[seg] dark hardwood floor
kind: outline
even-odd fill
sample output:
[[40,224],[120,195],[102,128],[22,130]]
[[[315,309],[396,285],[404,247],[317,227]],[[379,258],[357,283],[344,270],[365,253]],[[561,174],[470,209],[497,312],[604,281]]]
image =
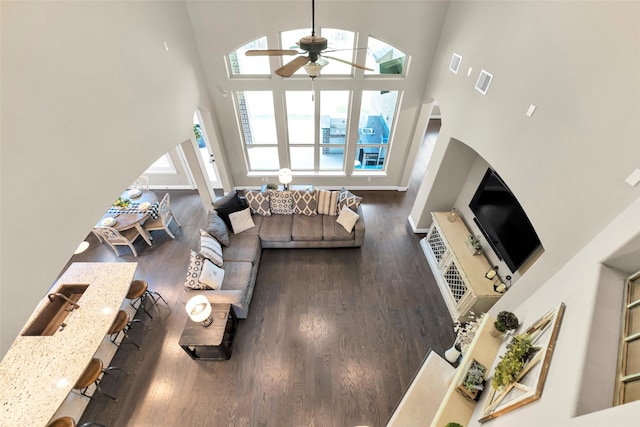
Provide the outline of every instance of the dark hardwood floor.
[[116,403],[98,394],[85,411],[81,423],[90,420],[111,426],[310,426],[321,427],[384,426],[430,347],[442,355],[454,340],[453,324],[419,245],[420,235],[413,234],[407,219],[439,128],[436,121],[425,138],[408,191],[353,191],[363,197],[366,234],[364,247],[348,249],[264,249],[248,319],[240,321],[232,357],[229,361],[193,361],[177,344],[187,317],[183,307],[186,297],[182,286],[191,249],[198,249],[198,229],[205,224],[206,212],[195,191],[170,191],[174,213],[182,224],[180,229],[173,227],[177,239],[171,240],[163,231],[153,232],[154,246],[148,247],[140,238],[136,245],[141,256],[134,258],[124,247],[120,258],[90,235],[90,249],[69,261],[139,262],[136,278],[143,278],[169,301],[170,311],[163,307],[154,308],[152,320],[140,315],[150,330],[134,325],[131,337],[142,344],[141,351],[126,343],[117,352],[112,363],[128,371],[128,376],[107,376],[103,382],[104,389],[118,395]]

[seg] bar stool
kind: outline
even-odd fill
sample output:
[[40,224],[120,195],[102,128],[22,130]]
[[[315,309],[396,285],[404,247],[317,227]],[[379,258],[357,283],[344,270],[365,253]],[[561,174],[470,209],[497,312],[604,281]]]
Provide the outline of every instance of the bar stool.
[[74,390],[80,390],[80,394],[91,399],[93,398],[93,393],[91,396],[86,393],[89,386],[95,383],[96,390],[115,401],[117,398],[104,392],[100,386],[100,383],[104,374],[108,374],[112,370],[118,370],[123,372],[128,375],[125,371],[117,367],[113,367],[103,368],[103,363],[101,359],[97,358],[92,358],[82,374],[73,387]]
[[[161,299],[169,310],[171,310],[168,303],[158,292],[150,291],[148,288],[148,284],[146,281],[137,279],[132,281],[126,298],[130,300],[130,305],[137,310],[141,308],[150,318],[154,318],[144,306],[144,301],[148,296],[153,302],[150,309],[156,306]],[[138,307],[135,306],[136,301],[141,301]]]
[[[45,427],[76,427],[77,425],[74,419],[68,416],[64,416],[51,421]],[[86,422],[77,427],[87,427],[91,426],[102,427],[107,427],[102,424],[94,423],[96,422]]]
[[[133,344],[139,349],[142,347],[134,341],[129,337],[128,332],[131,327],[133,323],[142,323],[141,320],[137,319],[130,320],[129,314],[125,310],[120,310],[117,314],[115,319],[107,333],[110,337],[111,342],[112,342],[117,346],[119,346],[127,339],[129,343]],[[121,342],[117,344],[116,339],[122,331],[124,336]]]

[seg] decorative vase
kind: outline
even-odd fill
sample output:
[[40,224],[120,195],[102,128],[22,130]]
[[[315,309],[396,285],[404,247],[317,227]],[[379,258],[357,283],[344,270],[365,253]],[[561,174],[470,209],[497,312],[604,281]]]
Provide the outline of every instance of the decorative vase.
[[461,354],[460,350],[457,348],[457,344],[455,343],[453,344],[451,348],[445,351],[444,356],[445,354],[445,358],[448,362],[453,364],[457,361]]
[[489,332],[491,336],[498,337],[502,335],[504,333],[500,331],[499,331],[495,325],[495,322],[492,327],[493,328],[490,328]]

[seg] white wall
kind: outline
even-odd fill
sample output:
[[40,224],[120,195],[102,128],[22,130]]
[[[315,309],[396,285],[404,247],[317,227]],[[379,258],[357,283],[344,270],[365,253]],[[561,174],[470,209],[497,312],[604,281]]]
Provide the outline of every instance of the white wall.
[[[0,355],[4,354],[39,300],[43,297],[78,244],[121,191],[158,157],[191,136],[196,106],[210,107],[188,16],[183,2],[103,2],[47,1],[43,2],[1,2],[2,67],[1,150],[2,258],[0,316]],[[169,51],[165,51],[163,41],[168,43]]]
[[[424,98],[436,98],[442,110],[442,129],[412,213],[412,221],[421,229],[428,225],[428,211],[463,203],[459,198],[470,184],[449,186],[445,176],[451,174],[450,141],[461,141],[499,172],[523,206],[538,233],[546,251],[492,310],[511,309],[526,323],[563,301],[568,305],[541,400],[491,421],[494,426],[565,426],[636,425],[640,402],[600,411],[612,384],[602,384],[602,371],[586,379],[582,373],[598,369],[611,371],[611,363],[617,349],[610,346],[619,333],[614,322],[604,326],[594,321],[603,315],[620,316],[615,301],[621,290],[605,291],[612,276],[622,277],[623,273],[607,274],[600,263],[610,259],[614,265],[639,268],[640,187],[632,188],[623,181],[640,163],[640,36],[640,2],[451,2]],[[473,89],[481,67],[495,75],[486,97]],[[463,55],[461,72],[456,75],[447,70],[453,52]],[[524,114],[531,103],[539,107],[531,119]],[[474,179],[463,166],[455,178]],[[600,386],[599,392],[580,389]],[[477,425],[478,411],[469,425]],[[472,67],[471,78],[465,72]]]

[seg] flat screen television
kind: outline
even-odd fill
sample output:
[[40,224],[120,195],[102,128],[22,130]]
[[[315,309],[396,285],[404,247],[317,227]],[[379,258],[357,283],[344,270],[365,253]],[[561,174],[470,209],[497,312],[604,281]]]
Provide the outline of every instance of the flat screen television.
[[533,226],[516,198],[496,172],[489,168],[486,172],[478,188],[469,205],[475,217],[474,221],[500,260],[504,261],[511,271],[515,272],[541,244]]

